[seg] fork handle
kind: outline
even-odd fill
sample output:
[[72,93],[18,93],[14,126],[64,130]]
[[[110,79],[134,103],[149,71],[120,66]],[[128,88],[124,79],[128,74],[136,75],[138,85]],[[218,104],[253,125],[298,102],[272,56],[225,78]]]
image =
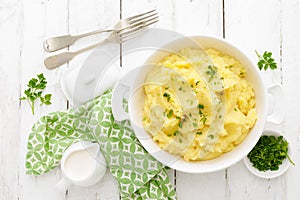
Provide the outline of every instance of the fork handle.
[[51,70],[56,68],[68,62],[74,58],[77,55],[73,53],[75,52],[64,52],[59,54],[47,57],[44,61],[44,64],[46,68]]
[[78,35],[73,35],[75,36],[70,35],[66,35],[49,38],[44,41],[44,47],[45,51],[49,52],[53,52],[69,46],[73,44],[79,39],[93,35],[106,32],[110,32],[115,31],[112,29],[103,29],[99,30],[93,31]]
[[67,63],[73,59],[77,55],[92,49],[98,46],[107,42],[107,40],[105,39],[97,43],[84,48],[78,50],[73,52],[66,52],[60,53],[56,55],[50,56],[46,58],[45,57],[44,63],[45,67],[50,70],[54,69],[62,65]]

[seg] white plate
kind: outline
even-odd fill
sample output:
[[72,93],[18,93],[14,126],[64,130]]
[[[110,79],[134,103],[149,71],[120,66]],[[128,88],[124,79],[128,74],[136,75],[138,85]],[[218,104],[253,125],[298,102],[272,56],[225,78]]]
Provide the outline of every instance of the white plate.
[[[286,172],[290,165],[288,158],[286,158],[280,166],[278,170],[274,171],[270,171],[270,170],[263,172],[265,171],[260,171],[252,166],[252,164],[248,158],[246,156],[244,159],[244,162],[249,171],[255,175],[259,177],[268,179],[269,178],[275,178],[281,175]],[[272,135],[276,137],[281,136],[283,136],[284,140],[285,140],[289,143],[288,148],[288,154],[292,159],[291,154],[291,146],[288,140],[285,136],[285,135],[280,132],[281,131],[269,130],[265,130],[262,135]]]

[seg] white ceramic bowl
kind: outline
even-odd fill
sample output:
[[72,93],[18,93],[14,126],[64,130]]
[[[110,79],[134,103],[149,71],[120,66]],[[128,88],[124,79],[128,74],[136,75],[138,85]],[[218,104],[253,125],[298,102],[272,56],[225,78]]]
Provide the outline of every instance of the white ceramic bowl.
[[[255,175],[262,178],[275,178],[281,175],[286,172],[290,165],[288,158],[286,158],[280,166],[278,170],[274,171],[270,171],[270,170],[263,172],[265,171],[259,171],[258,169],[254,168],[248,157],[244,157],[244,162],[249,171]],[[270,130],[265,130],[262,135],[268,135],[268,136],[272,135],[276,137],[283,136],[284,140],[286,140],[288,143],[288,155],[292,158],[291,146],[290,143],[283,133],[282,135],[282,133],[280,131]]]
[[[112,109],[115,119],[120,121],[129,119],[137,137],[145,149],[153,156],[162,163],[172,168],[183,172],[194,173],[203,173],[212,172],[226,168],[236,163],[244,158],[256,144],[260,137],[267,119],[267,90],[263,83],[261,75],[259,74],[258,67],[251,62],[249,58],[236,47],[223,39],[207,36],[194,36],[192,37],[184,37],[173,41],[165,45],[158,50],[146,61],[144,66],[139,67],[133,70],[123,77],[115,86],[112,99]],[[139,89],[144,82],[147,75],[153,68],[155,63],[157,63],[171,52],[175,52],[188,47],[201,49],[213,48],[225,54],[227,54],[235,58],[241,62],[245,68],[247,75],[246,79],[253,85],[256,96],[256,106],[258,118],[257,122],[243,142],[231,151],[215,159],[204,161],[188,162],[179,157],[162,150],[158,146],[152,139],[150,135],[145,131],[142,125],[142,119],[144,96],[143,90]],[[128,98],[128,115],[124,110],[122,106],[122,101],[123,97]],[[276,116],[274,113],[272,117]]]

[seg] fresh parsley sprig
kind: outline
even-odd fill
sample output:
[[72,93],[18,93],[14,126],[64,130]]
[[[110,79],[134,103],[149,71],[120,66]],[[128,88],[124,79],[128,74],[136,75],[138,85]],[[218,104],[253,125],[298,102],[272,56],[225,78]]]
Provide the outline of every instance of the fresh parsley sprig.
[[267,70],[268,68],[273,69],[271,70],[277,69],[277,64],[273,58],[272,57],[272,52],[265,51],[263,54],[264,55],[260,55],[255,49],[255,52],[257,56],[259,59],[258,63],[257,64],[260,70],[263,70],[261,69]]
[[51,100],[52,94],[47,94],[43,96],[42,94],[44,89],[46,88],[47,83],[46,79],[42,73],[37,75],[37,78],[33,78],[28,82],[27,87],[28,87],[24,92],[25,96],[21,97],[20,100],[26,100],[30,106],[31,108],[32,113],[34,116],[35,102],[36,100],[40,99],[40,106],[44,104],[46,105],[50,105],[51,104]]

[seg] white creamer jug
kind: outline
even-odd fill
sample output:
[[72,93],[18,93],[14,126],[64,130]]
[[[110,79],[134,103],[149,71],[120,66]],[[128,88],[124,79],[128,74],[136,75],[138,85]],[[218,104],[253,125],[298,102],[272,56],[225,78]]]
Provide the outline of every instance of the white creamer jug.
[[99,148],[99,144],[95,143],[87,142],[78,142],[70,146],[65,152],[62,158],[61,163],[61,168],[63,177],[61,181],[56,184],[55,188],[61,191],[65,191],[71,184],[82,186],[89,186],[94,184],[101,180],[104,175],[106,171],[106,162]]

